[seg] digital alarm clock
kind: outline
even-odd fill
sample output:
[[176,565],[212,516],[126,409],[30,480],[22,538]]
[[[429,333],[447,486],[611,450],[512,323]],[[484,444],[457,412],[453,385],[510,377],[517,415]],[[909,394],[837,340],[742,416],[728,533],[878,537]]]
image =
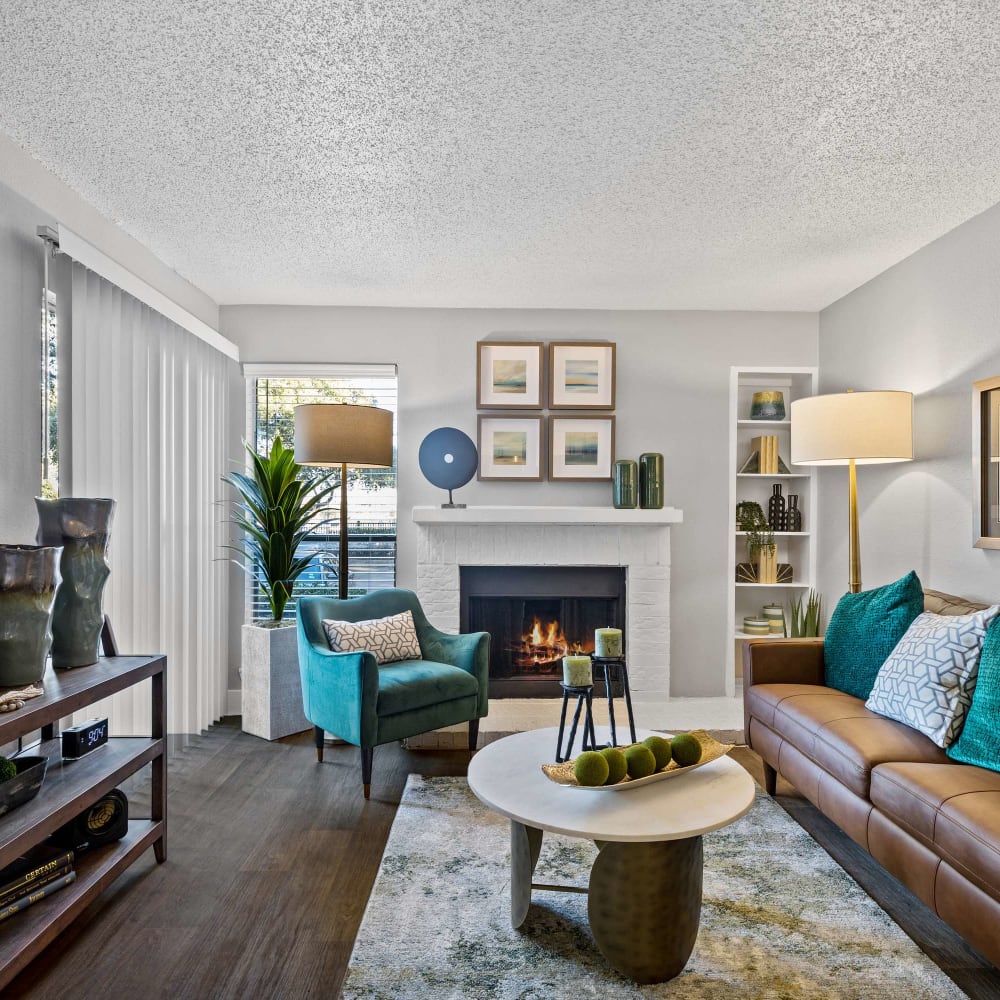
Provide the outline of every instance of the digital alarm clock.
[[61,735],[62,741],[62,759],[77,759],[94,750],[105,745],[108,741],[108,718],[90,720],[63,730]]

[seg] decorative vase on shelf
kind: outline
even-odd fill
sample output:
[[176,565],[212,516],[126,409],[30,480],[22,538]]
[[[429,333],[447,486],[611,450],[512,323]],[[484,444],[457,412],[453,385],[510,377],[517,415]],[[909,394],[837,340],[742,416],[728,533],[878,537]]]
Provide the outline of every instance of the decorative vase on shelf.
[[639,460],[639,504],[642,509],[661,509],[664,505],[664,462],[663,455],[659,453],[643,453]]
[[768,525],[772,531],[781,531],[785,530],[784,526],[785,516],[785,500],[782,494],[782,488],[780,483],[775,483],[772,488],[772,495],[768,501],[768,516],[767,514]]
[[786,415],[783,393],[779,390],[754,392],[752,396],[750,418],[754,420],[784,420]]
[[51,629],[54,603],[60,578],[59,564],[62,550],[56,546],[0,545],[0,641],[0,687],[21,687],[40,681],[45,672],[46,660],[52,641]]
[[103,620],[103,593],[110,571],[107,561],[108,540],[116,501],[103,498],[64,498],[50,500],[36,497],[39,522],[37,541],[41,544],[62,546],[61,569],[62,583],[56,596],[52,622],[52,665],[59,670],[94,664],[98,661]]
[[785,514],[784,523],[785,525],[784,530],[790,532],[800,532],[803,530],[802,525],[802,512],[798,505],[798,495],[789,493],[787,507]]
[[638,466],[634,460],[619,460],[614,463],[613,474],[613,507],[620,509],[627,509],[636,508],[638,501]]

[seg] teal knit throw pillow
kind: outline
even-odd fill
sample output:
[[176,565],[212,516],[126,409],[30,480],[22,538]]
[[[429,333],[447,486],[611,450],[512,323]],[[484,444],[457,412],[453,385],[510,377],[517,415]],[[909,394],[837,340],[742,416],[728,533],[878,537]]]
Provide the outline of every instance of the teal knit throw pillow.
[[957,761],[975,765],[1000,772],[1000,619],[996,619],[987,631],[980,657],[978,676],[971,704],[962,730],[958,738],[946,751],[949,757]]
[[881,588],[844,595],[839,601],[826,630],[824,644],[825,678],[827,686],[867,700],[882,665],[918,614],[923,611],[923,590],[916,573],[912,571],[904,577]]

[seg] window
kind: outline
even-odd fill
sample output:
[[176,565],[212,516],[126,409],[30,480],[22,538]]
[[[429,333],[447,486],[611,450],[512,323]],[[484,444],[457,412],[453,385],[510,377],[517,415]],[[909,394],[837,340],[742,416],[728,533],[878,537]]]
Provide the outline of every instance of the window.
[[[259,453],[268,452],[277,434],[287,447],[294,447],[294,407],[302,403],[345,402],[377,406],[397,413],[397,378],[395,365],[246,365],[243,370],[248,379],[248,439]],[[396,452],[394,443],[392,468],[385,469],[348,469],[348,592],[352,597],[395,585],[396,539]],[[340,489],[331,496],[331,505],[322,512],[300,549],[304,554],[314,550],[318,556],[297,581],[285,618],[293,618],[296,598],[311,594],[336,595],[339,539],[339,515]],[[251,620],[256,621],[271,617],[260,587],[252,581],[250,598]],[[320,475],[329,470],[306,468],[304,475]]]

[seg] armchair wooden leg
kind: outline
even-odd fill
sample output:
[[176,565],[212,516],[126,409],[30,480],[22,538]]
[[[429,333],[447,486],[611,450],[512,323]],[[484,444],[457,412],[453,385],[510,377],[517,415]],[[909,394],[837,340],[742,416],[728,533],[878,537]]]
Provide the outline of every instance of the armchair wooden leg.
[[364,798],[369,800],[372,774],[374,748],[367,748],[361,747],[362,773],[364,788]]
[[772,767],[766,762],[762,762],[763,766],[764,787],[767,794],[772,797],[776,795],[776,784],[777,774],[776,769]]
[[469,721],[469,750],[473,752],[477,749],[479,726],[479,719],[478,718]]
[[318,726],[314,726],[314,739],[318,762],[323,762],[324,744],[324,729]]

